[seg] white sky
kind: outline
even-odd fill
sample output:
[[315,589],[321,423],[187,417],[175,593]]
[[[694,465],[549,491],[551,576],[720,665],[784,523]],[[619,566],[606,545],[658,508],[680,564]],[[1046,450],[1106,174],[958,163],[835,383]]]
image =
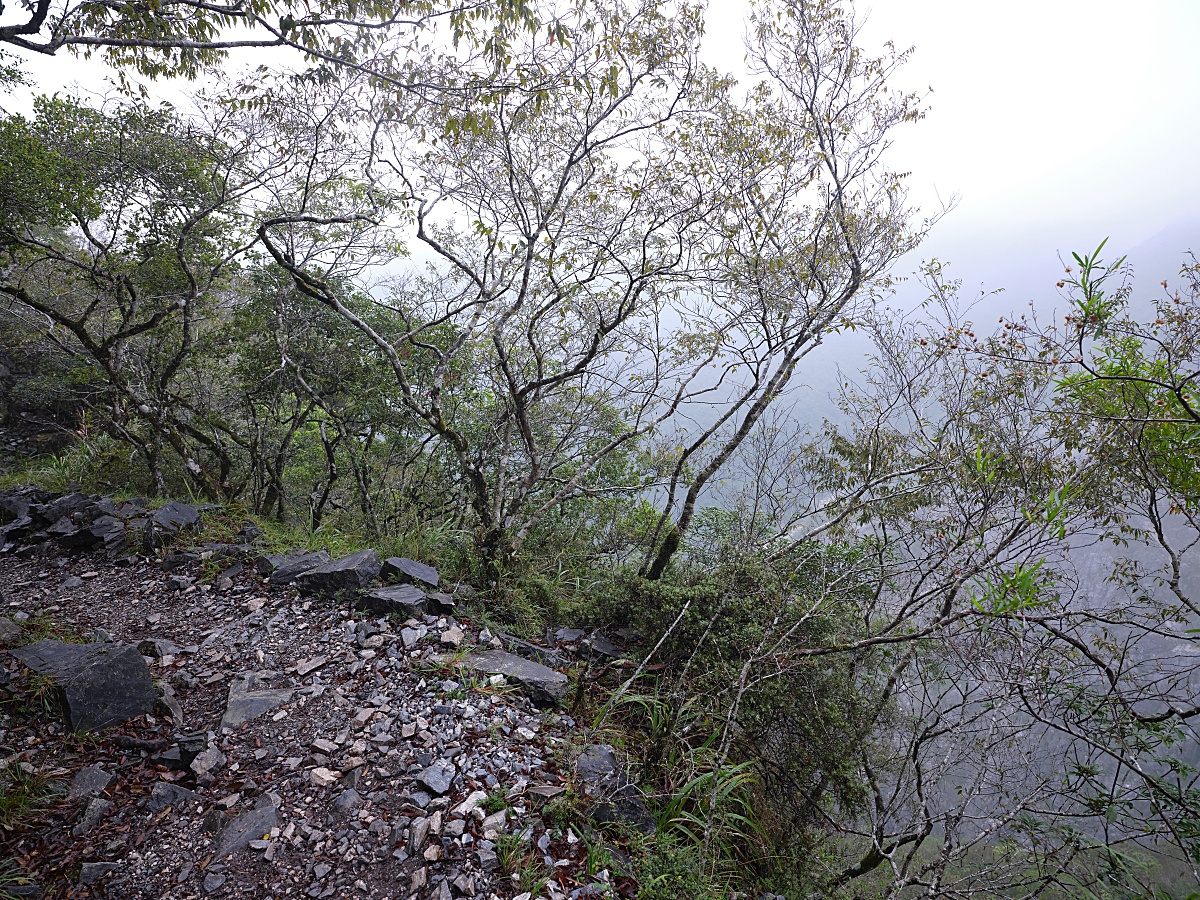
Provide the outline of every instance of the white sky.
[[[978,0],[859,0],[858,14],[866,17],[865,40],[874,47],[889,39],[902,48],[915,45],[915,56],[900,74],[900,86],[929,94],[927,120],[907,128],[892,150],[891,166],[911,172],[912,197],[923,210],[937,209],[940,197],[959,196],[959,206],[939,224],[918,254],[946,259],[969,284],[1011,288],[1043,283],[1059,271],[1055,254],[1093,247],[1103,236],[1112,235],[1110,247],[1123,253],[1166,229],[1175,255],[1200,241],[1200,0],[1057,0],[985,2]],[[708,61],[727,70],[743,71],[741,39],[746,0],[710,0],[705,52]],[[30,70],[45,92],[77,82],[92,90],[103,90],[102,68],[64,56],[30,60]],[[19,98],[7,98],[6,107],[28,108]]]
[[[891,167],[911,173],[912,198],[924,209],[937,209],[939,197],[959,196],[959,207],[939,224],[919,253],[948,259],[968,283],[1024,288],[1030,281],[1029,265],[1058,277],[1057,253],[1091,249],[1108,234],[1109,247],[1123,253],[1170,227],[1173,255],[1200,243],[1200,2],[1193,0],[1038,0],[860,0],[856,10],[867,19],[863,37],[874,48],[891,39],[899,49],[915,46],[915,54],[900,74],[902,88],[929,91],[927,119],[905,130],[891,154]],[[744,0],[711,0],[704,51],[710,62],[730,70],[741,65]]]

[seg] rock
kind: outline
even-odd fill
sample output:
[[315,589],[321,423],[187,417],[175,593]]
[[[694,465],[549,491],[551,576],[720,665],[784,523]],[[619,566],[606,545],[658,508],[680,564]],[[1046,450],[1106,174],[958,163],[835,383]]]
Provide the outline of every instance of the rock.
[[454,614],[457,609],[457,604],[455,598],[450,594],[439,592],[431,592],[427,594],[426,604],[430,612],[437,614]]
[[476,862],[482,872],[489,873],[495,870],[498,866],[498,859],[497,855],[494,851],[481,849],[475,853]]
[[333,805],[337,811],[348,814],[352,812],[363,804],[363,797],[353,788],[349,788],[344,791],[334,800]]
[[264,559],[278,561],[265,573],[259,568],[260,573],[269,575],[269,584],[277,586],[290,583],[302,574],[330,562],[332,558],[324,550],[280,557],[268,557]]
[[637,787],[631,780],[612,747],[605,745],[591,745],[576,759],[576,769],[582,780],[583,794],[595,801],[591,811],[592,818],[599,824],[617,824],[636,829],[645,834],[653,834],[656,829],[654,819],[650,814]]
[[325,787],[333,784],[340,778],[339,774],[325,767],[317,767],[310,771],[309,776],[311,782],[314,786],[321,787]]
[[497,635],[504,649],[510,652],[550,667],[565,667],[569,661],[553,650],[532,643],[501,632]]
[[583,647],[590,657],[601,662],[623,658],[624,653],[612,641],[600,634],[594,633],[582,642]]
[[79,883],[85,885],[91,885],[117,867],[117,863],[105,862],[91,862],[80,865]]
[[427,611],[427,594],[412,585],[405,584],[372,589],[358,596],[355,601],[355,608],[382,614],[395,614],[407,617],[419,617]]
[[437,570],[432,567],[407,558],[392,557],[384,561],[381,567],[381,575],[385,581],[395,580],[410,584],[415,581],[419,581],[432,587],[437,587],[441,581]]
[[194,532],[198,530],[201,516],[200,511],[195,507],[176,501],[170,501],[154,512],[147,521],[144,533],[145,546],[149,550],[168,544],[183,531]]
[[206,875],[203,881],[204,890],[208,893],[212,893],[220,889],[224,884],[227,877],[223,874],[213,872]]
[[287,702],[292,698],[293,689],[259,689],[258,675],[251,673],[245,673],[235,677],[230,686],[226,709],[221,721],[221,727],[233,729]]
[[90,800],[79,822],[71,831],[74,836],[82,836],[87,834],[96,827],[113,807],[113,802],[97,797]]
[[227,760],[224,754],[215,746],[209,746],[194,757],[189,767],[198,777],[217,771],[224,766]]
[[460,662],[460,666],[488,675],[500,674],[520,685],[535,703],[541,706],[553,706],[562,702],[567,696],[568,682],[565,675],[540,664],[500,650],[468,653]]
[[218,838],[215,859],[221,859],[249,846],[251,841],[261,839],[278,825],[277,799],[270,793],[261,795],[253,809],[237,817],[222,830]]
[[175,784],[161,781],[155,783],[146,806],[153,812],[161,812],[172,807],[178,809],[195,804],[204,802],[204,798],[199,794]]
[[448,792],[456,774],[456,770],[452,763],[446,760],[438,760],[416,776],[417,782],[427,788],[434,794],[439,796]]
[[409,852],[413,854],[419,853],[424,846],[430,832],[430,822],[429,818],[423,816],[415,819],[410,826]]
[[79,770],[71,783],[68,794],[68,799],[74,800],[84,796],[95,795],[99,794],[109,787],[113,780],[113,775],[106,772],[98,763]]
[[0,645],[11,645],[16,643],[21,637],[23,630],[21,626],[7,617],[0,617]]
[[167,581],[169,590],[173,593],[181,593],[185,591],[194,584],[195,580],[193,577],[184,575],[173,575],[168,577]]
[[180,648],[176,645],[168,640],[157,638],[150,638],[139,642],[138,647],[139,652],[144,656],[148,656],[157,659],[167,656],[178,656],[180,653]]
[[357,552],[306,571],[295,579],[302,595],[319,595],[334,597],[344,593],[357,592],[368,587],[379,578],[380,562],[375,550],[370,549]]
[[465,638],[463,631],[455,625],[444,630],[440,637],[440,643],[457,648],[462,643]]
[[113,726],[139,715],[153,712],[157,699],[148,667],[134,646],[116,643],[68,644],[52,640],[44,640],[10,652],[33,671],[53,679],[63,696],[67,726],[76,731],[97,730]]

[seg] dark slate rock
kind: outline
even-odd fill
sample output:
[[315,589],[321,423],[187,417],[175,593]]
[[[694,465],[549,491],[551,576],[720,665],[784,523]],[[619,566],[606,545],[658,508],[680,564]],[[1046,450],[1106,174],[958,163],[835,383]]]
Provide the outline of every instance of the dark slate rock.
[[583,629],[563,627],[557,630],[554,634],[555,640],[564,643],[575,643],[582,639],[586,633]]
[[550,667],[564,667],[570,663],[555,651],[532,643],[502,632],[496,635],[501,642],[505,650]]
[[376,550],[366,549],[327,563],[305,572],[295,579],[302,595],[337,596],[344,593],[356,592],[369,587],[379,578],[380,564]]
[[501,674],[520,685],[535,703],[541,706],[553,706],[562,702],[567,696],[568,684],[566,676],[546,666],[500,650],[489,650],[467,654],[460,663],[465,667],[488,675]]
[[273,709],[290,700],[293,694],[292,689],[265,689],[261,687],[257,676],[251,673],[237,676],[231,684],[226,709],[221,721],[221,728],[235,728]]
[[597,633],[591,635],[583,641],[583,647],[589,656],[596,660],[603,661],[609,661],[622,658],[624,654],[615,644],[603,635]]
[[180,648],[172,642],[161,638],[150,638],[141,641],[138,645],[139,652],[144,656],[160,659],[165,656],[179,656]]
[[97,730],[113,726],[141,714],[153,712],[157,699],[148,667],[138,650],[130,645],[113,643],[69,644],[51,640],[44,640],[10,652],[33,671],[52,678],[64,696],[64,709],[69,727],[75,730]]
[[199,794],[175,784],[160,781],[156,783],[152,789],[147,805],[148,809],[157,813],[172,807],[178,809],[195,804],[204,802],[204,798]]
[[359,792],[353,788],[349,788],[345,790],[334,800],[333,805],[336,810],[342,813],[348,814],[352,812],[362,805],[363,799]]
[[169,501],[151,515],[145,527],[145,544],[151,549],[168,544],[182,532],[195,532],[199,529],[201,514],[200,510],[193,506],[176,501]]
[[165,572],[174,572],[200,560],[198,554],[187,551],[172,551],[163,558],[159,564],[159,568]]
[[446,760],[440,759],[416,775],[416,781],[434,794],[439,796],[447,793],[450,789],[457,771],[453,764]]
[[117,868],[117,864],[110,862],[90,862],[80,865],[79,883],[85,885],[89,885],[93,884],[111,871]]
[[219,860],[247,847],[251,841],[261,839],[279,824],[275,797],[270,794],[262,794],[253,809],[239,816],[229,823],[220,833],[215,858]]
[[358,596],[355,602],[356,608],[384,614],[396,614],[408,617],[419,617],[427,611],[427,595],[413,585],[405,584],[373,589]]
[[440,614],[454,614],[457,610],[457,604],[453,595],[441,592],[430,592],[427,596],[427,607],[431,613]]
[[315,551],[281,557],[267,557],[266,559],[276,561],[272,568],[268,570],[270,584],[278,586],[288,584],[304,573],[329,563],[331,559],[330,555],[324,551]]
[[10,645],[19,640],[23,632],[22,627],[11,619],[4,617],[0,617],[0,645]]
[[73,836],[82,836],[87,834],[99,824],[113,807],[113,802],[98,797],[90,800],[81,818],[72,830]]
[[93,498],[85,494],[76,492],[66,495],[40,506],[30,506],[30,512],[34,514],[35,519],[39,519],[46,525],[50,525],[85,509],[94,504]]
[[432,587],[437,587],[441,581],[437,569],[407,558],[392,557],[385,560],[381,567],[381,574],[384,580],[393,580],[409,583],[419,581]]
[[79,771],[72,781],[68,793],[68,799],[74,800],[86,796],[95,796],[108,788],[114,779],[113,775],[105,771],[98,763],[87,767]]
[[654,819],[650,814],[637,787],[629,778],[626,770],[611,746],[603,745],[591,745],[576,759],[576,770],[581,777],[583,794],[594,801],[591,811],[592,818],[599,824],[615,824],[635,829],[645,834],[653,834],[656,829]]

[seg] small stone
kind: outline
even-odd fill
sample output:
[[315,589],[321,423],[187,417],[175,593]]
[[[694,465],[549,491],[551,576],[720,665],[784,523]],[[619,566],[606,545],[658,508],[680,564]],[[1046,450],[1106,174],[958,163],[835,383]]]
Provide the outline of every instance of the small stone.
[[353,788],[348,788],[339,795],[334,801],[333,806],[339,811],[345,813],[350,813],[362,805],[363,799],[359,792]]
[[416,776],[417,782],[429,789],[432,793],[440,796],[444,794],[450,789],[456,770],[451,762],[444,760],[438,760]]
[[226,876],[218,873],[210,873],[205,876],[203,883],[204,890],[208,893],[212,893],[220,889],[224,884],[226,880]]
[[202,796],[181,786],[166,782],[157,782],[152,789],[150,798],[147,805],[152,812],[161,812],[170,807],[178,809],[186,805],[204,802]]
[[441,643],[455,647],[459,646],[465,638],[463,631],[459,628],[455,626],[443,631],[440,638]]
[[98,763],[80,770],[72,780],[67,799],[77,799],[84,796],[99,794],[109,787],[113,780],[113,775],[106,772]]
[[420,852],[426,841],[430,832],[430,820],[425,817],[418,817],[411,823],[410,828],[409,850],[413,853]]
[[84,836],[99,824],[113,806],[112,802],[101,798],[93,798],[88,804],[80,821],[72,830],[72,834],[76,836]]
[[81,865],[79,877],[79,883],[85,885],[89,885],[93,884],[109,872],[118,867],[116,863],[108,862],[89,862]]
[[325,787],[333,784],[339,779],[340,775],[324,767],[319,767],[312,770],[309,774],[310,780],[312,784],[318,787]]

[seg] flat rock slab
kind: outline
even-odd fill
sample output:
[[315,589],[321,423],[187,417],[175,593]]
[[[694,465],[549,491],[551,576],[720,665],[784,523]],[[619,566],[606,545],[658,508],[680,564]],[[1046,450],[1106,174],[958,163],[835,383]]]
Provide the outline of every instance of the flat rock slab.
[[565,700],[568,690],[568,681],[565,675],[539,663],[499,650],[468,653],[459,664],[464,667],[488,675],[501,674],[520,685],[535,703],[542,706],[554,706]]
[[381,568],[381,575],[386,580],[396,580],[408,583],[418,581],[435,588],[440,584],[440,576],[435,568],[407,558],[392,557],[384,561]]
[[[286,556],[264,557],[266,564],[259,567],[260,574],[269,574],[269,583],[276,586],[288,584],[304,573],[331,562],[332,558],[324,550],[306,553],[290,554]],[[267,572],[262,572],[265,567]]]
[[64,710],[68,726],[75,731],[98,730],[114,726],[134,717],[154,711],[157,700],[149,669],[136,647],[118,643],[69,644],[53,640],[43,640],[9,652],[32,670],[53,680],[64,696]]
[[151,515],[145,526],[145,544],[150,549],[169,543],[183,531],[195,532],[199,528],[201,513],[199,509],[193,506],[176,501],[169,501]]
[[251,841],[260,840],[278,825],[278,819],[276,799],[270,794],[262,794],[254,808],[231,821],[220,833],[215,859],[221,859],[247,847]]
[[408,617],[419,617],[427,611],[427,594],[410,584],[404,584],[373,589],[359,596],[355,602],[356,608],[384,614],[396,614]]
[[380,563],[378,555],[375,550],[369,549],[354,553],[309,570],[296,578],[298,587],[302,595],[313,595],[336,596],[345,592],[357,592],[369,587],[378,579],[380,572]]
[[451,762],[444,760],[438,760],[416,776],[417,783],[423,786],[436,795],[443,795],[449,791],[457,771]]
[[175,784],[160,781],[155,784],[151,791],[151,795],[147,804],[149,809],[154,812],[161,812],[169,808],[179,809],[186,805],[204,802],[204,798],[199,794]]
[[265,689],[260,687],[257,676],[252,673],[236,676],[230,686],[227,707],[220,723],[222,728],[235,728],[289,701],[294,693],[292,689]]
[[79,771],[72,781],[69,789],[68,798],[72,800],[87,796],[97,795],[109,787],[113,780],[114,776],[106,771],[98,764],[94,764]]

